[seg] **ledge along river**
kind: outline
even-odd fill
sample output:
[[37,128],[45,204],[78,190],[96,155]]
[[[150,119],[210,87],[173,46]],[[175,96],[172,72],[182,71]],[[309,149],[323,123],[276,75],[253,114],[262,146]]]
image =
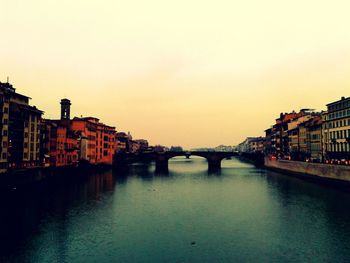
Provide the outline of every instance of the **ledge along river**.
[[73,174],[60,178],[54,177],[34,185],[8,190],[2,190],[0,202],[1,213],[0,222],[1,232],[0,262],[79,262],[83,263],[94,262],[211,262],[350,262],[350,192],[258,168],[234,158],[222,161],[222,169],[215,173],[208,173],[206,159],[191,157],[191,159],[175,158],[169,160],[169,174],[155,174],[154,164],[133,164],[127,171],[121,172],[111,170],[77,176]]

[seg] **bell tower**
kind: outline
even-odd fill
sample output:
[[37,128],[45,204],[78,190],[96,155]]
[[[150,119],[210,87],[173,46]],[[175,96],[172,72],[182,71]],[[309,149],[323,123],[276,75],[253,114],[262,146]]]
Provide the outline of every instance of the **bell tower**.
[[62,99],[60,103],[61,105],[61,120],[70,120],[70,109],[71,103],[69,99]]

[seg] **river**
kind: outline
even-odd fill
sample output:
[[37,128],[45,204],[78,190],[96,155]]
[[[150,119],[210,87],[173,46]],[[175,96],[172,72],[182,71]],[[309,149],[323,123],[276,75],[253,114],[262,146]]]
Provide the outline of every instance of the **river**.
[[63,178],[55,178],[25,188],[21,187],[2,192],[0,203],[1,213],[0,226],[1,233],[0,262],[79,262],[83,263],[94,262],[202,262],[350,262],[350,193],[345,191],[306,181],[278,173],[256,168],[235,158],[223,161],[221,170],[215,173],[208,173],[206,159],[192,158],[174,158],[169,161],[169,174],[155,174],[154,165],[138,164],[132,165],[127,171],[121,172],[111,170],[77,176],[72,174]]

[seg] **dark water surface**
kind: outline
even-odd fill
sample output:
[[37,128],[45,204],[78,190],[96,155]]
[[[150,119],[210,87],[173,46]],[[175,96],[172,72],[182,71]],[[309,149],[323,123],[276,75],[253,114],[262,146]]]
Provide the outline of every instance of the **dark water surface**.
[[153,165],[133,165],[128,172],[121,174],[112,171],[60,180],[53,180],[25,189],[19,189],[1,193],[0,207],[1,211],[0,225],[1,235],[0,262],[154,262],[350,262],[350,193],[268,171],[258,169],[235,159],[223,161],[223,168],[219,173],[208,174],[206,159],[171,159],[169,175],[155,175]]

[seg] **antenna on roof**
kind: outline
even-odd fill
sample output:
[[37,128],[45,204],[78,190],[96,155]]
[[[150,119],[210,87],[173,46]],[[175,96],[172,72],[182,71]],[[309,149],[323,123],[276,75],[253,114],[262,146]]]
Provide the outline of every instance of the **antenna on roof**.
[[7,83],[9,83],[9,76],[7,76]]

